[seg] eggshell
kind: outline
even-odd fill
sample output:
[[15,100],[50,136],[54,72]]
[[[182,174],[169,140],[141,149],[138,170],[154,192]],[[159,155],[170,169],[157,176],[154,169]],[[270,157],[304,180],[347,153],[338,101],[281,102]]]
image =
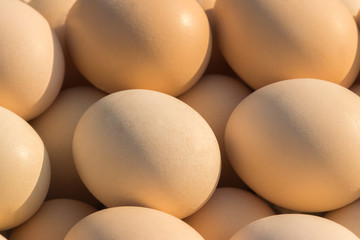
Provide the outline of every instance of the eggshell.
[[246,184],[257,193],[269,201],[279,206],[298,211],[309,212],[321,212],[335,209],[348,204],[360,197],[360,153],[357,147],[360,143],[359,127],[360,117],[360,98],[348,89],[327,81],[312,79],[295,79],[275,83],[262,88],[251,94],[238,105],[230,117],[225,131],[225,144],[229,159],[235,170]]
[[110,239],[133,240],[166,240],[170,239],[175,240],[204,240],[197,232],[184,222],[166,213],[148,208],[138,207],[116,207],[102,210],[88,216],[75,225],[66,236],[64,240],[85,240]]
[[234,235],[239,229],[256,220],[268,216],[275,214],[270,207],[261,199],[255,195],[242,189],[232,188],[217,188],[212,196],[204,206],[192,215],[183,220],[197,231],[207,240],[219,240],[228,239]]
[[44,202],[44,203],[33,217],[20,226],[12,230],[10,240],[63,240],[68,231],[79,221],[93,212],[97,211],[95,208],[83,202],[70,199],[55,199]]
[[355,83],[357,84],[352,85],[349,89],[359,96],[360,96],[360,83]]
[[0,234],[0,239],[3,240],[8,240],[6,238],[1,235]]
[[138,88],[155,90],[177,96],[189,89],[201,76],[207,66],[211,51],[211,38],[209,24],[206,15],[198,3],[193,0],[174,0],[170,1],[156,0],[151,1],[145,0],[78,0],[70,12],[66,23],[67,39],[69,50],[79,71],[93,84],[104,91],[112,93],[120,90]]
[[360,23],[360,1],[358,0],[341,0],[343,3],[347,8],[355,19],[356,22],[359,27]]
[[63,81],[64,71],[64,59],[60,43],[47,22],[39,13],[26,4],[20,1],[6,0],[1,1],[0,18],[0,53],[0,105],[11,110],[26,120],[32,119],[49,107],[58,94]]
[[216,186],[220,172],[220,150],[214,134],[204,119],[193,109],[181,101],[166,94],[149,90],[124,90],[110,95],[103,98],[90,107],[81,118],[76,128],[73,141],[73,152],[76,167],[81,178],[92,194],[107,207],[112,207],[124,205],[132,205],[149,207],[169,213],[179,218],[183,218],[193,213],[205,203],[213,192]]
[[356,54],[358,42],[358,33],[354,19],[344,5],[339,0],[317,0],[311,1],[285,0],[245,0],[241,1],[235,0],[217,0],[214,9],[214,13],[220,48],[225,58],[234,71],[252,88],[257,89],[271,83],[287,79],[300,78],[317,78],[348,86],[354,81],[356,76],[350,81],[345,79],[352,68]]
[[52,173],[50,186],[48,195],[48,199],[59,198],[70,198],[84,201],[91,204],[96,204],[97,200],[92,196],[82,182],[76,170],[72,154],[72,142],[73,136],[76,126],[82,115],[91,105],[106,95],[99,90],[92,87],[76,87],[67,89],[61,92],[58,97],[49,109],[30,123],[43,140],[50,158],[51,168]]
[[311,239],[322,240],[337,240],[341,239],[345,240],[358,240],[359,238],[346,228],[334,222],[321,217],[303,214],[283,214],[266,217],[258,220],[251,223],[236,233],[230,240],[262,240],[266,239],[287,240],[307,240]]
[[221,150],[222,166],[222,170],[219,185],[222,186],[238,186],[244,187],[244,185],[232,168],[226,156],[224,142],[224,136],[226,124],[233,110],[245,97],[251,93],[251,90],[237,79],[223,75],[206,75],[200,79],[200,80],[197,84],[184,94],[179,97],[179,99],[186,103],[197,111],[208,123],[216,135]]
[[62,88],[67,88],[75,86],[84,85],[89,85],[89,83],[77,70],[67,49],[65,37],[65,22],[68,14],[71,8],[76,1],[77,0],[26,0],[28,1],[22,0],[29,3],[28,4],[39,12],[49,23],[52,29],[54,29],[60,41],[64,54],[66,67],[65,68],[65,76]]
[[331,211],[327,213],[324,217],[340,224],[347,228],[357,235],[359,238],[360,236],[360,228],[359,224],[360,220],[360,199],[358,199],[358,200],[342,208]]
[[35,213],[41,205],[45,197],[48,190],[50,178],[50,167],[47,152],[41,139],[29,124],[18,116],[5,108],[0,107],[0,177],[0,231],[7,230],[23,223]]

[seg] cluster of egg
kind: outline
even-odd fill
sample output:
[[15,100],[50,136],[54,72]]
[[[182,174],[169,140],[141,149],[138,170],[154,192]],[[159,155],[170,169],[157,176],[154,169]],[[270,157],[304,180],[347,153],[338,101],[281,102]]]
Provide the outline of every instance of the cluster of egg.
[[360,240],[360,101],[360,84],[356,82],[360,67],[360,41],[357,25],[360,9],[360,0],[139,0],[0,0],[0,239],[21,240],[143,239],[232,240],[295,239]]

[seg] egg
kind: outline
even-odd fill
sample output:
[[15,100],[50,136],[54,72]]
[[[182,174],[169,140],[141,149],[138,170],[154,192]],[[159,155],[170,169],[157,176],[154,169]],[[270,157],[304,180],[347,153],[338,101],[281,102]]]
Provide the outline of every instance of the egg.
[[215,4],[216,0],[197,0],[197,1],[201,6],[204,10],[208,18],[211,30],[212,40],[212,47],[210,59],[207,67],[205,71],[205,74],[219,74],[236,75],[227,63],[222,54],[219,47],[218,41],[216,37],[216,31],[213,13],[213,11]]
[[63,90],[53,104],[45,112],[35,119],[30,122],[32,126],[37,132],[43,140],[50,158],[51,168],[51,182],[47,198],[49,199],[58,198],[70,198],[79,200],[96,205],[97,201],[89,192],[82,182],[76,170],[72,154],[72,144],[73,136],[76,126],[82,115],[90,106],[101,98],[105,96],[104,92],[89,86],[83,87],[76,87]]
[[68,231],[79,221],[90,214],[97,211],[94,207],[80,201],[69,199],[55,199],[44,202],[44,203],[33,217],[20,226],[12,230],[9,240],[63,240]]
[[161,239],[184,240],[203,240],[203,238],[192,228],[181,220],[163,212],[149,208],[125,206],[123,207],[118,207],[102,210],[88,216],[79,222],[69,231],[64,240],[83,240],[111,239],[134,240],[141,240],[145,239],[150,240]]
[[[234,71],[252,88],[258,89],[268,84],[287,79],[302,78],[315,78],[329,81],[349,87],[356,78],[355,74],[351,74],[353,79],[347,79],[352,68],[357,68],[360,66],[353,66],[358,46],[358,32],[356,24],[350,13],[339,0],[317,0],[313,1],[283,0],[275,0],[271,1],[263,0],[217,0],[214,9],[214,15],[220,48],[225,58]],[[355,64],[360,65],[359,61]]]
[[65,37],[65,23],[68,13],[76,0],[50,0],[52,1],[44,0],[22,0],[28,3],[32,7],[38,11],[49,23],[52,29],[54,29],[60,41],[64,54],[66,67],[65,68],[65,76],[62,88],[67,88],[80,85],[89,85],[88,81],[78,72],[67,49]]
[[354,202],[344,207],[329,212],[324,215],[324,217],[340,224],[347,228],[357,235],[359,238],[360,236],[360,229],[359,225],[360,217],[360,199],[359,199]]
[[287,240],[307,240],[311,239],[322,240],[337,240],[341,239],[345,240],[358,240],[359,238],[346,228],[334,222],[321,217],[303,214],[281,214],[263,218],[255,221],[249,224],[237,232],[230,240],[262,240],[266,239]]
[[211,38],[209,24],[206,15],[198,3],[193,0],[177,0],[169,1],[157,0],[153,1],[141,0],[78,0],[74,5],[68,16],[66,23],[67,39],[69,50],[79,71],[92,83],[97,87],[107,92],[111,93],[121,90],[137,88],[154,90],[177,96],[189,89],[201,76],[207,66],[211,51]]
[[0,167],[0,190],[1,194],[0,201],[0,231],[8,230],[21,224],[31,217],[39,208],[44,200],[48,190],[50,179],[50,168],[48,156],[46,150],[42,141],[38,135],[30,125],[24,120],[12,112],[0,106]]
[[61,46],[55,34],[51,29],[47,21],[35,10],[26,4],[20,1],[6,0],[2,0],[0,14],[0,33],[2,37],[0,39],[0,73],[1,77],[0,82],[0,105],[14,112],[26,120],[29,120],[37,116],[49,107],[56,97],[62,85],[64,73],[64,59]]
[[360,83],[356,83],[349,88],[349,89],[359,96],[360,96]]
[[261,199],[255,195],[245,190],[234,188],[217,188],[212,196],[204,206],[192,215],[183,220],[187,223],[202,235],[207,240],[219,240],[228,239],[234,235],[241,228],[254,221],[274,214],[273,210]]
[[208,123],[216,135],[221,150],[222,166],[222,170],[219,185],[222,186],[230,186],[245,187],[243,183],[236,174],[232,168],[226,156],[224,144],[224,135],[226,124],[232,112],[241,100],[251,93],[251,90],[237,79],[229,76],[221,75],[204,75],[195,86],[179,97],[179,99],[186,103],[198,112]]
[[0,239],[2,240],[6,240],[6,238],[4,236],[0,235]]
[[183,218],[193,213],[205,203],[213,192],[218,182],[220,171],[220,150],[215,136],[208,124],[196,111],[181,101],[169,95],[155,91],[135,89],[136,90],[126,90],[111,94],[101,99],[89,108],[81,118],[75,130],[73,142],[73,153],[76,167],[81,179],[93,195],[107,207],[130,205],[149,207],[169,213],[179,218]]
[[360,197],[360,154],[356,146],[360,144],[359,126],[360,118],[360,98],[351,91],[337,84],[322,80],[312,79],[295,79],[282,81],[268,85],[252,93],[237,106],[229,118],[225,132],[225,146],[230,161],[236,172],[249,187],[265,199],[279,206],[289,209],[304,212],[319,212],[332,210],[348,204]]
[[360,25],[360,12],[359,14],[360,8],[360,1],[358,0],[341,0],[343,3],[347,8],[355,19],[358,26]]

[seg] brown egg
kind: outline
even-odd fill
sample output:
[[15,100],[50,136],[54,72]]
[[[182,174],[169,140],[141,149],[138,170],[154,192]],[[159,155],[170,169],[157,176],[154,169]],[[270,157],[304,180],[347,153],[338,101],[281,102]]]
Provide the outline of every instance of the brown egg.
[[348,204],[360,197],[360,153],[357,147],[360,143],[360,136],[358,132],[360,117],[360,98],[349,90],[339,85],[327,81],[312,79],[296,79],[274,83],[258,90],[251,94],[238,105],[230,117],[225,131],[225,144],[229,159],[235,170],[246,184],[257,193],[274,204],[293,210],[307,212],[319,212],[332,210]]
[[230,165],[225,152],[224,141],[224,134],[227,121],[235,107],[248,95],[251,93],[251,90],[237,79],[223,75],[204,75],[197,84],[179,98],[197,111],[209,124],[216,136],[220,147],[222,158],[222,170],[219,185],[222,186],[232,186],[245,187]]
[[90,107],[81,118],[76,128],[73,143],[73,152],[76,167],[83,182],[96,198],[108,207],[131,205],[150,207],[169,213],[180,218],[186,217],[194,212],[204,204],[213,192],[216,186],[220,172],[220,153],[216,137],[207,123],[196,111],[178,99],[159,92],[148,90],[125,90],[106,96]]
[[44,16],[49,23],[52,29],[54,29],[59,39],[61,44],[64,51],[65,63],[66,64],[65,71],[65,76],[63,84],[63,88],[67,88],[80,85],[88,85],[89,83],[78,71],[74,65],[71,57],[67,49],[65,37],[65,23],[68,13],[76,0],[23,0],[24,2],[28,2],[29,5],[35,9]]
[[207,66],[211,50],[211,38],[208,21],[205,13],[195,0],[174,0],[170,1],[156,0],[151,1],[145,0],[78,0],[70,12],[66,23],[67,39],[69,50],[79,71],[93,84],[104,91],[112,93],[120,90],[138,88],[156,90],[172,95],[177,96],[189,89],[201,76]]
[[342,208],[331,211],[327,213],[324,217],[340,224],[347,228],[357,235],[359,238],[360,236],[360,228],[359,224],[360,220],[360,199],[358,199],[358,200]]
[[47,152],[41,139],[30,125],[24,120],[12,112],[0,106],[0,177],[0,231],[6,230],[17,226],[23,223],[35,213],[41,205],[47,193],[50,180],[50,167]]
[[353,66],[358,44],[358,33],[354,19],[344,5],[339,0],[317,0],[311,1],[285,0],[245,0],[241,1],[235,0],[217,0],[214,9],[214,15],[220,48],[225,58],[234,71],[252,88],[257,89],[271,83],[287,79],[300,78],[317,78],[337,83],[348,87],[356,79],[346,79]]
[[205,74],[219,74],[236,75],[227,63],[222,54],[220,50],[217,38],[216,28],[215,21],[213,14],[213,9],[215,5],[216,0],[197,0],[198,2],[204,10],[208,18],[211,30],[212,36],[212,48],[209,63],[205,71]]
[[46,20],[36,11],[21,1],[5,0],[1,1],[0,18],[0,53],[0,105],[11,110],[26,120],[32,119],[48,108],[56,97],[59,91],[63,81],[64,71],[64,60],[62,50],[59,42]]
[[228,239],[234,235],[239,229],[256,220],[268,216],[275,214],[270,207],[261,199],[255,195],[242,189],[230,188],[218,188],[206,204],[200,209],[192,215],[183,220],[197,231],[207,240],[219,240]]
[[96,199],[91,195],[82,182],[76,170],[72,154],[72,142],[73,136],[76,126],[82,115],[91,105],[106,95],[102,92],[92,87],[76,87],[67,89],[61,92],[58,97],[48,110],[32,121],[30,123],[38,133],[43,140],[49,155],[50,159],[52,175],[51,176],[51,182],[48,195],[48,199],[59,198],[70,198],[80,200],[92,204],[97,204]]
[[87,240],[110,239],[133,240],[157,240],[161,239],[182,240],[204,240],[198,233],[183,221],[161,211],[140,207],[116,207],[102,210],[88,216],[75,225],[66,236],[64,240]]
[[263,218],[253,222],[243,228],[234,235],[230,240],[263,240],[267,239],[286,240],[308,240],[312,239],[321,240],[360,240],[353,233],[344,227],[334,222],[321,217],[303,214],[281,214]]
[[20,226],[12,230],[9,240],[63,240],[68,231],[79,221],[93,212],[98,211],[93,207],[80,201],[69,199],[55,199],[44,202],[44,203],[33,217]]
[[352,85],[349,89],[359,96],[360,96],[360,83],[355,83],[357,84]]
[[348,9],[352,15],[355,19],[358,26],[360,26],[360,1],[358,0],[341,0]]

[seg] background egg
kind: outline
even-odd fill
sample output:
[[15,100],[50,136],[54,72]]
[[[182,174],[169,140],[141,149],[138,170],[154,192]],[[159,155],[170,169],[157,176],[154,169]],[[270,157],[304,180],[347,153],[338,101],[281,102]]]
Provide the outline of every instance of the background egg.
[[69,50],[78,69],[89,81],[102,90],[112,93],[120,90],[138,88],[155,90],[177,96],[189,89],[201,76],[207,66],[211,50],[211,38],[209,24],[206,15],[198,3],[193,0],[177,0],[169,1],[157,0],[153,1],[141,0],[78,0],[70,12],[66,23],[67,41]]
[[311,239],[322,240],[337,240],[341,239],[352,240],[358,240],[358,238],[350,231],[341,225],[327,219],[316,216],[301,214],[281,214],[263,218],[253,222],[243,228],[234,235],[230,240],[262,240],[266,239],[287,240],[307,240]]
[[62,85],[64,73],[64,59],[61,47],[55,33],[53,33],[47,21],[35,10],[21,1],[5,0],[1,1],[0,18],[0,53],[0,106],[6,107],[26,120],[32,119],[48,108],[56,97]]
[[196,111],[181,101],[169,95],[154,91],[137,89],[121,91],[107,96],[101,99],[89,108],[81,118],[75,130],[73,142],[73,152],[76,167],[81,178],[92,194],[107,207],[130,205],[150,207],[169,213],[179,218],[183,218],[193,213],[205,203],[213,192],[217,184],[220,173],[220,152],[216,137],[207,123]]
[[76,87],[67,89],[62,91],[49,109],[32,121],[30,123],[34,128],[43,140],[50,158],[51,168],[51,181],[47,199],[60,198],[68,198],[80,200],[92,204],[97,204],[96,200],[89,192],[82,182],[76,170],[72,154],[72,144],[73,136],[76,126],[82,115],[90,106],[101,98],[106,94],[94,87]]
[[0,201],[0,231],[6,230],[17,226],[21,224],[31,217],[39,208],[44,200],[48,190],[50,179],[50,168],[48,156],[46,150],[42,141],[35,131],[28,123],[12,112],[0,106],[0,167],[0,190],[1,194]]
[[43,204],[33,217],[20,226],[12,230],[9,240],[63,240],[68,231],[79,221],[97,210],[93,207],[80,201],[69,199],[54,199],[44,202]]
[[195,213],[183,220],[200,233],[206,240],[219,240],[228,239],[234,235],[239,229],[256,220],[268,216],[275,214],[270,207],[259,197],[245,190],[234,188],[217,188],[212,196],[206,204]]
[[307,212],[319,212],[332,210],[346,205],[360,197],[360,164],[359,160],[360,154],[356,147],[360,144],[359,126],[360,118],[360,98],[348,89],[327,81],[312,79],[294,79],[271,84],[256,91],[243,100],[235,109],[230,118],[226,128],[225,137],[225,145],[230,162],[243,181],[252,189],[261,196],[274,204],[293,210]]
[[152,209],[140,207],[117,207],[103,210],[90,215],[82,220],[73,227],[66,236],[65,240],[83,240],[111,239],[134,240],[141,240],[145,239],[152,240],[158,239],[189,240],[204,240],[197,232],[184,222],[168,214]]
[[[225,58],[234,71],[252,88],[257,89],[271,83],[287,79],[300,78],[317,78],[337,83],[349,87],[356,78],[356,74],[350,74],[353,79],[347,79],[348,75],[352,68],[357,68],[360,66],[353,66],[355,60],[358,43],[358,31],[354,19],[344,5],[339,0],[322,0],[306,1],[290,0],[286,1],[280,0],[269,1],[265,0],[217,0],[214,9],[214,15],[220,48]],[[360,61],[355,64],[359,65]]]

